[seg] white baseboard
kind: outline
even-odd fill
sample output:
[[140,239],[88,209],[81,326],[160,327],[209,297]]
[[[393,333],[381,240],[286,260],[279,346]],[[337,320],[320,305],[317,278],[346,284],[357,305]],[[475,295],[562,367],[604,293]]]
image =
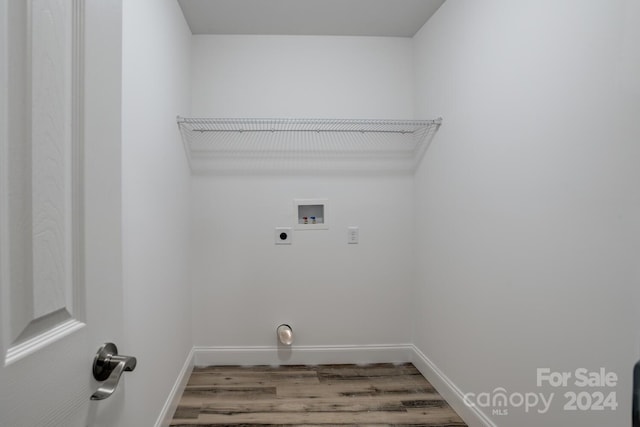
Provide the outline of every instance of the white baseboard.
[[192,348],[188,355],[186,360],[178,376],[155,424],[153,425],[156,427],[168,427],[172,419],[174,414],[193,369],[194,365],[194,356],[195,352],[193,348]]
[[393,362],[401,363],[410,361],[413,353],[412,344],[394,344],[392,345],[363,345],[341,346],[299,346],[289,347],[267,346],[227,347],[195,347],[195,366],[220,365],[287,365],[306,364],[311,365],[341,363],[355,363],[359,364]]
[[469,427],[497,427],[495,423],[477,407],[471,407],[465,404],[464,399],[464,393],[429,359],[414,345],[411,345],[413,356],[411,361],[414,365],[422,374],[436,389],[450,405],[463,419],[467,423]]

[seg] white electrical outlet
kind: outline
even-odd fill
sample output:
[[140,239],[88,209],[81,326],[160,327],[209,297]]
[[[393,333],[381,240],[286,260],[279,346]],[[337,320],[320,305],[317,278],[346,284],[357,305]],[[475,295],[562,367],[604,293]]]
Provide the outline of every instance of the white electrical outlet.
[[273,242],[277,245],[291,245],[293,236],[292,227],[276,227],[274,237],[275,241]]
[[358,244],[359,242],[359,227],[357,226],[351,226],[349,227],[348,228],[348,238],[347,240],[348,244]]

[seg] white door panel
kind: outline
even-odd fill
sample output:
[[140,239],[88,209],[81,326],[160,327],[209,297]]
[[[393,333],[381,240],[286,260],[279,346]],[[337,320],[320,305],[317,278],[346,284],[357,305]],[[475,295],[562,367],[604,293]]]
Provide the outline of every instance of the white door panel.
[[92,377],[91,366],[98,347],[105,341],[119,342],[122,338],[122,325],[120,173],[121,1],[81,0],[0,0],[0,41],[2,96],[0,100],[0,384],[0,426],[117,426],[124,402],[124,378],[113,396],[104,401],[90,402],[89,398],[99,385]]

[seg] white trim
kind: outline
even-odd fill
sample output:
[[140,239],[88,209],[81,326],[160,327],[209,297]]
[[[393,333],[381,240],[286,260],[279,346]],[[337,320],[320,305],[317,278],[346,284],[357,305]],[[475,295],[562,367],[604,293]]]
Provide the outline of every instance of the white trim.
[[72,251],[71,255],[72,269],[72,299],[69,309],[73,317],[81,321],[86,321],[86,290],[84,256],[85,252],[84,243],[85,239],[84,232],[85,227],[84,220],[85,215],[84,200],[84,100],[85,28],[85,0],[73,0],[72,34],[72,110],[71,123],[72,127],[71,168],[71,189]]
[[469,427],[497,427],[495,423],[484,413],[477,406],[471,407],[464,403],[464,394],[453,381],[452,381],[429,359],[413,344],[411,346],[413,356],[411,360],[414,365],[458,414],[467,423]]
[[195,346],[195,366],[220,365],[276,365],[305,364],[310,365],[340,363],[355,363],[359,364],[391,362],[403,363],[411,361],[413,346],[409,344],[377,345],[346,345],[316,346],[297,346],[291,347],[279,346],[243,346],[233,347],[229,346],[209,347]]
[[79,330],[86,324],[75,319],[70,319],[54,327],[50,328],[39,334],[19,344],[12,346],[7,350],[4,365],[7,366],[47,346],[52,343],[57,341]]
[[171,422],[187,383],[194,367],[194,360],[195,348],[192,348],[189,353],[181,370],[158,417],[154,425],[156,427],[168,427]]
[[7,236],[9,231],[8,210],[8,196],[9,192],[8,183],[8,157],[9,153],[8,142],[9,135],[8,130],[8,96],[9,92],[8,71],[9,58],[7,42],[8,36],[8,1],[0,0],[0,350],[1,354],[5,354],[8,339],[4,337],[10,336],[8,323],[2,313],[7,309],[8,305],[2,302],[9,300],[9,261],[8,250],[9,244]]

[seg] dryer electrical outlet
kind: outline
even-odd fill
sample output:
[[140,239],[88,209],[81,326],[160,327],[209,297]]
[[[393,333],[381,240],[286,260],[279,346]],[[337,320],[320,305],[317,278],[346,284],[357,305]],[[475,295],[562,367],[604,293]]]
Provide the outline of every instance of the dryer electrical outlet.
[[292,245],[293,232],[292,227],[276,227],[274,237],[275,241],[273,242],[277,245]]

